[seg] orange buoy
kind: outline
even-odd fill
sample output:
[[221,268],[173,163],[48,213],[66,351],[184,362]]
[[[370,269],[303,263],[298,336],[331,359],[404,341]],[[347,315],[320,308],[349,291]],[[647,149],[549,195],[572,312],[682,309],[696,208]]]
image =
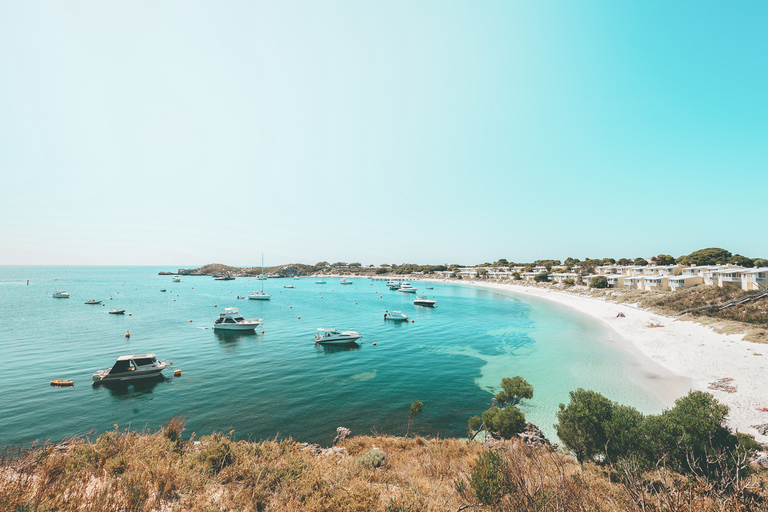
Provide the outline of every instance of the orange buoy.
[[214,305],[214,307],[217,307],[217,305]]
[[262,334],[264,334],[264,332],[266,331],[262,330]]
[[74,382],[73,381],[65,380],[51,380],[50,383],[53,386],[58,386],[62,387],[73,386]]
[[374,342],[372,344],[373,346],[377,346],[375,345],[378,343]]
[[177,377],[181,375],[181,371],[180,369],[176,369],[174,372],[174,376],[178,376]]
[[191,323],[193,320],[188,321]]
[[413,323],[416,321],[412,319],[412,323]]
[[298,319],[302,318],[300,317],[299,315]]
[[128,338],[130,338],[130,332],[127,332],[125,336],[126,340]]

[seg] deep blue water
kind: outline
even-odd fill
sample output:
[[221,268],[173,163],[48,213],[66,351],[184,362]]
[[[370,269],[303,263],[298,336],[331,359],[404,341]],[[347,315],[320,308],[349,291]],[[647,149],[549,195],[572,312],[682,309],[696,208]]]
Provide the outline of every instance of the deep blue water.
[[[353,285],[341,286],[335,278],[320,286],[312,278],[267,280],[264,285],[272,301],[235,300],[262,286],[255,278],[221,282],[208,277],[184,277],[179,284],[156,274],[167,267],[0,267],[0,371],[4,384],[0,400],[0,444],[62,438],[94,429],[99,433],[113,428],[156,429],[176,415],[186,418],[188,434],[235,430],[239,437],[257,439],[290,436],[297,440],[329,444],[338,426],[346,426],[356,434],[380,433],[398,435],[405,431],[410,403],[419,399],[425,406],[411,429],[423,435],[465,436],[469,417],[486,409],[503,376],[523,375],[535,388],[535,398],[521,407],[527,417],[551,436],[558,403],[568,401],[568,391],[581,387],[595,389],[620,402],[631,404],[646,412],[659,412],[663,406],[648,392],[626,376],[632,358],[611,341],[611,334],[598,322],[551,303],[464,286],[437,284],[428,292],[425,283],[412,284],[438,301],[437,309],[413,307],[413,295],[388,290],[382,282],[356,278]],[[92,373],[110,367],[118,355],[149,352],[174,362],[165,380],[147,385],[111,389],[92,385]],[[246,318],[264,318],[264,333],[223,335],[210,328],[224,306],[237,306]],[[356,350],[316,347],[312,335],[320,326],[362,331],[364,344]],[[382,320],[386,309],[403,310],[415,322],[395,323]],[[50,379],[74,380],[74,388],[51,388]],[[69,300],[50,297],[57,288],[70,292]],[[112,306],[127,310],[125,316],[107,314]],[[105,305],[84,305],[90,298],[101,299]],[[182,369],[181,377],[172,377],[172,369]],[[297,289],[283,289],[284,284],[294,284]]]

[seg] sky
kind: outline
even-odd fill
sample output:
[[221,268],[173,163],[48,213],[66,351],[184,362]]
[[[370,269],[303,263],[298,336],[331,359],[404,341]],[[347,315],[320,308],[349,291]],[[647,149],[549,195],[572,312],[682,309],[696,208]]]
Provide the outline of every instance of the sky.
[[768,237],[762,222],[768,213],[768,2],[675,1],[321,1],[42,1],[0,2],[0,265],[140,265],[197,266],[214,262],[242,266],[299,262],[475,264],[500,259],[522,262],[538,259],[647,257],[662,253],[678,256],[706,247],[720,247],[751,257],[768,257]]

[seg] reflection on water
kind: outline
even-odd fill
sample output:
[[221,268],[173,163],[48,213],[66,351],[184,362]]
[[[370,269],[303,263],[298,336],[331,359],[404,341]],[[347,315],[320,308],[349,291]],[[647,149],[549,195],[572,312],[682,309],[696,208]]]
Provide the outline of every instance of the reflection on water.
[[214,330],[213,332],[218,340],[224,345],[234,342],[242,341],[249,338],[254,340],[258,335],[253,331],[224,331]]
[[107,389],[112,396],[119,399],[130,399],[144,397],[152,394],[156,386],[163,382],[169,382],[173,379],[160,375],[156,377],[148,378],[135,381],[111,382],[94,383],[93,386],[94,389],[102,387]]
[[342,345],[329,345],[315,344],[317,354],[328,354],[358,350],[362,347],[356,344]]

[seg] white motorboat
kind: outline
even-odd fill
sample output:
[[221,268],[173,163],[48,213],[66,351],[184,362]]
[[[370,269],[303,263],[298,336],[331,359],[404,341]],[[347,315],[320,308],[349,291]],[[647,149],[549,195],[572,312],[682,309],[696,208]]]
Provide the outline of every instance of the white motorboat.
[[347,345],[352,344],[357,345],[356,341],[363,336],[359,332],[351,331],[347,331],[341,332],[336,329],[328,329],[320,328],[315,335],[315,343],[323,345]]
[[260,319],[244,319],[239,313],[237,308],[233,307],[226,307],[224,313],[221,313],[219,317],[215,322],[213,326],[213,330],[253,331],[264,322]]
[[292,278],[295,280],[301,280],[301,277],[299,276],[297,276]]
[[252,294],[248,296],[249,299],[254,300],[270,300],[271,296],[265,293],[263,288],[264,286],[263,281],[267,279],[263,277],[263,254],[262,256],[262,275],[258,279],[262,281],[262,286],[260,291],[252,292]]
[[409,319],[409,316],[405,314],[400,311],[386,311],[384,317],[385,320],[406,321]]
[[316,284],[326,284],[326,282],[325,280],[321,278],[321,279],[316,280],[315,283]]
[[160,291],[161,292],[166,292],[166,289],[165,288],[161,288]]
[[174,282],[180,282],[181,280],[180,276],[176,275],[172,278],[173,283]]
[[71,295],[67,292],[62,290],[57,290],[53,293],[52,297],[55,298],[69,298],[70,296]]
[[343,285],[349,285],[353,284],[353,282],[345,278],[343,278],[340,280],[340,284]]
[[127,355],[119,356],[113,367],[106,370],[99,370],[93,376],[94,383],[122,382],[157,377],[161,375],[162,370],[171,365],[171,361],[158,361],[154,353],[140,355]]
[[296,287],[294,285],[290,284],[289,285],[285,285],[284,288],[291,289],[295,289]]
[[235,280],[235,278],[231,276],[227,275],[225,276],[221,276],[214,278],[214,280],[225,281]]
[[427,291],[428,290],[431,290],[435,288],[431,286],[426,286]]
[[247,297],[239,295],[235,298],[238,299],[244,299]]
[[125,313],[125,311],[124,309],[120,309],[114,308],[109,311],[109,314],[121,315]]
[[402,283],[398,289],[400,292],[411,293],[416,293],[417,289],[413,287],[409,283],[405,282],[407,283]]
[[395,290],[400,288],[401,284],[400,282],[394,281],[388,281],[386,284],[390,290]]
[[[262,273],[261,275],[257,276],[256,280],[260,280],[262,281],[267,280],[267,277]],[[262,266],[263,268],[263,263]]]
[[87,301],[83,304],[95,305],[99,304],[102,302],[101,300],[91,299]]
[[436,305],[436,301],[428,298],[424,296],[418,296],[413,302],[414,305],[418,306],[433,307]]

